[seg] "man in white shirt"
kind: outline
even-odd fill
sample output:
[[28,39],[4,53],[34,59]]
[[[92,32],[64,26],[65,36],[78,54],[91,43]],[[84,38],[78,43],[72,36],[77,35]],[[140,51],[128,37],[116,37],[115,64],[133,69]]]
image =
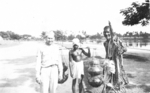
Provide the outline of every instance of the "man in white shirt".
[[56,93],[56,89],[58,84],[58,78],[61,79],[62,79],[62,74],[63,70],[61,57],[58,45],[54,44],[54,32],[48,32],[46,33],[45,44],[41,46],[40,47],[38,51],[37,57],[36,74],[36,79],[39,84],[40,84],[41,88],[41,93]]

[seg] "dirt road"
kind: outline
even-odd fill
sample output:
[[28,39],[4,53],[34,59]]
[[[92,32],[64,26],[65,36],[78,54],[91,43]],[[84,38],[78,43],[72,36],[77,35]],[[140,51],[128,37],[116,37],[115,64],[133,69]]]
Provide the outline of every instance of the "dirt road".
[[[0,74],[1,72],[0,79],[0,93],[39,93],[39,86],[35,81],[35,70],[36,58],[37,44],[39,43],[31,42],[25,42],[15,46],[9,47],[0,49]],[[69,78],[67,82],[62,85],[59,85],[58,88],[58,93],[71,93],[71,79]]]
[[[10,47],[2,48],[0,48],[0,74],[1,72],[0,79],[0,93],[39,93],[39,86],[35,81],[35,73],[36,57],[37,47],[39,43],[35,42],[25,42],[18,45]],[[132,54],[133,54],[132,56],[136,53],[137,52],[136,56],[139,52],[144,54],[146,52],[145,57],[149,55],[150,55],[150,53],[146,53],[150,51],[148,51],[143,52],[143,50],[139,50],[139,51],[133,49],[129,49],[129,53],[126,57],[125,60],[125,69],[127,69],[127,74],[128,72],[131,77],[132,73],[131,72],[136,70],[133,70],[138,68],[136,67],[132,68],[134,67],[136,63],[138,67],[139,65],[138,70],[140,70],[139,68],[145,69],[145,73],[147,72],[145,67],[147,67],[147,70],[150,65],[149,63],[142,63],[142,64],[137,61],[135,63],[134,61],[138,58],[139,59],[139,57],[134,57],[134,60],[133,59],[130,58],[131,54]],[[63,84],[58,86],[57,91],[57,93],[72,93],[71,90],[71,84],[72,82],[70,76],[69,79]],[[98,55],[102,57],[104,57],[105,54],[103,46],[97,46],[98,49],[96,53],[93,51],[91,52],[95,55]],[[141,78],[136,78],[130,77],[129,76],[130,80],[141,83],[142,82],[148,79],[149,81],[148,77],[150,74],[147,74],[147,79],[146,79],[142,76],[145,74],[140,74]],[[150,90],[146,90],[147,89],[149,89],[149,85],[148,85],[145,87],[142,86],[142,89],[139,90],[141,90],[145,89],[145,92]],[[65,52],[65,55],[69,54],[67,53],[69,52]],[[93,46],[95,45],[91,46],[89,47],[95,47]],[[150,61],[148,60],[146,60],[146,62]],[[64,59],[67,60],[68,60],[68,58]],[[129,62],[132,60],[133,62]],[[140,92],[138,93],[142,93],[144,92]],[[128,56],[129,54],[130,54],[130,56]],[[139,60],[140,61],[141,61],[141,59]],[[140,72],[135,72],[138,73]],[[140,82],[138,81],[141,80]],[[136,91],[135,93],[137,93]]]

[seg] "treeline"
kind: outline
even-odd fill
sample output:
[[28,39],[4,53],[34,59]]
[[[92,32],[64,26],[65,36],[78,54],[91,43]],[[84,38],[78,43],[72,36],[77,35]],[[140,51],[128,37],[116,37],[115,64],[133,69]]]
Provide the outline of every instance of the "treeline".
[[[79,38],[82,42],[83,41],[86,39],[92,40],[93,41],[99,40],[104,36],[99,33],[97,33],[93,35],[89,35],[85,32],[87,31],[82,31],[79,33],[74,34],[73,32],[70,33],[59,30],[56,30],[54,31],[55,35],[55,39],[58,41],[70,41],[75,38]],[[28,34],[20,35],[15,33],[11,31],[0,31],[0,36],[5,40],[42,40],[44,39],[46,35],[46,31],[44,31],[41,33],[41,37],[38,38]]]
[[21,35],[15,33],[11,31],[0,31],[0,36],[5,40],[39,40],[41,38],[37,38],[27,34]]
[[150,37],[150,33],[140,31],[140,32],[135,31],[131,32],[127,31],[124,35],[123,33],[123,37],[138,37],[136,38],[140,37],[146,39],[148,39]]
[[[100,40],[103,36],[99,33],[97,33],[93,35],[89,35],[85,32],[87,31],[80,31],[82,32],[76,35],[74,33],[68,34],[65,32],[59,30],[55,30],[57,31],[54,31],[55,35],[55,39],[58,41],[69,41],[73,39],[74,38],[79,38],[81,40],[89,39],[90,40]],[[41,38],[43,38],[44,40],[45,36],[46,30],[45,32],[44,30],[41,34]]]
[[[93,35],[90,35],[85,32],[87,31],[82,31],[79,33],[74,34],[73,32],[71,33],[65,32],[60,30],[56,30],[54,31],[55,35],[55,39],[58,41],[70,41],[74,38],[78,38],[82,41],[86,40],[95,41],[99,41],[103,39],[104,39],[104,37],[102,33],[97,33]],[[15,33],[11,31],[0,31],[0,36],[5,40],[42,40],[46,37],[45,36],[46,31],[44,31],[41,33],[41,37],[38,38],[28,34],[20,35]],[[149,33],[140,31],[141,32],[135,31],[132,32],[128,31],[122,35],[117,33],[116,32],[117,36],[122,37],[128,37],[128,38],[132,37],[132,38],[134,37],[138,37],[146,39],[150,38],[150,34]]]

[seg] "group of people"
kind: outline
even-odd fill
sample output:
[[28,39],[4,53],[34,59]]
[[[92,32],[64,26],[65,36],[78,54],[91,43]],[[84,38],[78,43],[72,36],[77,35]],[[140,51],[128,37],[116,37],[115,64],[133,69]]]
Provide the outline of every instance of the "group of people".
[[[54,43],[55,39],[54,33],[52,32],[47,32],[46,34],[45,43],[39,47],[37,55],[36,76],[36,81],[40,84],[41,88],[41,93],[56,93],[56,89],[58,84],[58,79],[62,79],[63,77],[63,68],[61,54],[59,48],[60,48],[59,45],[58,45]],[[113,35],[111,35],[110,28],[111,27],[108,26],[104,27],[104,36],[106,39],[105,43],[104,41],[104,45],[106,52],[106,59],[114,62],[115,66],[115,73],[109,74],[110,79],[107,81],[110,83],[114,86],[118,85],[117,87],[122,84],[128,84],[128,82],[127,77],[124,76],[125,72],[123,66],[123,56],[122,58],[123,53],[127,51],[125,47],[123,45],[121,41],[121,40]],[[73,44],[73,46],[71,50],[69,52],[69,63],[70,75],[72,78],[72,92],[75,93],[76,93],[76,83],[78,80],[79,93],[82,93],[83,87],[84,69],[83,58],[83,54],[88,57],[92,57],[91,56],[90,48],[88,46],[87,49],[89,51],[86,51],[82,48],[80,46],[80,40],[76,38],[72,40]],[[109,90],[109,87],[106,87],[106,90]],[[121,77],[123,79],[120,79],[120,75]],[[105,70],[104,73],[102,74],[105,74]],[[119,66],[118,64],[119,62]]]

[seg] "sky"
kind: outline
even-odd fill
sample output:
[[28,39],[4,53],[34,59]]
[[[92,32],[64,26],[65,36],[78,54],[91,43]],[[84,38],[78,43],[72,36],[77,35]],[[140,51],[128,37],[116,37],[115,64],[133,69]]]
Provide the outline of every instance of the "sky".
[[0,31],[12,31],[18,34],[30,34],[34,36],[40,36],[42,32],[42,31],[59,30],[69,32],[73,32],[77,33],[80,31],[86,31],[88,35],[89,34],[94,34],[98,32],[101,33],[103,30],[104,26],[108,25],[108,21],[110,21],[115,32],[123,34],[127,31],[143,31],[148,32],[149,28],[150,30],[150,25],[143,27],[139,25],[135,26],[123,26],[122,24],[123,16],[119,13],[121,8],[122,9],[126,8],[130,6],[132,2],[137,1],[142,2],[145,0],[92,0],[0,0]]

